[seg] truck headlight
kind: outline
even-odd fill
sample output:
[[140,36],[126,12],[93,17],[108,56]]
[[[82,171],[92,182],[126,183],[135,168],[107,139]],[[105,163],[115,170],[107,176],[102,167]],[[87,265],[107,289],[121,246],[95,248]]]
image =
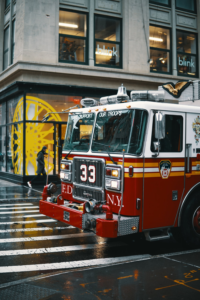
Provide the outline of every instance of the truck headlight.
[[61,162],[60,169],[61,167],[60,178],[61,180],[65,181],[65,180],[70,182],[72,179],[72,163],[73,162],[69,161],[62,160]]
[[107,179],[106,178],[105,183],[106,188],[110,189],[119,190],[121,189],[121,184],[120,180],[117,180]]

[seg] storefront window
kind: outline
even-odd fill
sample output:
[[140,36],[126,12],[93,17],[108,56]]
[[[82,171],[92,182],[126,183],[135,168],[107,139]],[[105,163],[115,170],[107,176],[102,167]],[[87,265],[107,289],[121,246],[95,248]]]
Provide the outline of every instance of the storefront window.
[[23,175],[23,123],[18,123],[20,124],[15,124],[7,126],[7,172],[8,172],[19,175]]
[[122,66],[122,61],[121,56],[122,58],[121,47],[122,49],[121,42],[121,20],[119,19],[109,17],[101,16],[95,16],[95,65],[101,66],[116,67],[121,68]]
[[197,56],[197,38],[196,34],[181,31],[177,31],[177,57],[178,73],[179,75],[192,76],[197,77],[197,69],[198,65]]
[[6,103],[5,102],[1,104],[0,105],[0,125],[5,125],[6,123]]
[[19,97],[9,100],[7,103],[8,110],[7,111],[7,117],[8,123],[12,123],[22,121],[23,119],[23,96],[19,96]]
[[9,45],[9,25],[4,31],[4,44],[3,59],[3,70],[5,70],[8,66],[8,61]]
[[196,0],[176,0],[176,8],[182,10],[193,12],[195,13],[196,11]]
[[171,6],[171,0],[150,0],[149,3],[156,4],[164,6]]
[[35,175],[37,170],[37,155],[39,151],[41,151],[43,146],[47,146],[47,151],[45,152],[49,153],[49,169],[48,166],[48,155],[45,159],[45,169],[48,170],[48,174],[53,174],[54,168],[54,124],[50,123],[26,122],[26,153],[25,157],[26,165],[26,175]]
[[150,44],[150,72],[167,73],[171,74],[171,48],[170,33],[170,29],[154,26],[150,26],[150,34],[149,38]]
[[6,169],[6,127],[4,126],[0,127],[0,171],[4,171],[5,173]]
[[61,10],[59,13],[59,61],[61,62],[74,63],[78,63],[87,64],[88,59],[87,54],[87,15],[85,14],[66,11]]
[[50,117],[48,121],[49,122],[67,122],[68,118],[68,114],[62,113],[60,114],[55,112],[64,112],[63,111],[72,107],[78,104],[80,104],[80,100],[83,98],[79,96],[66,96],[58,95],[36,94],[27,94],[26,97],[26,120],[37,121],[42,121],[43,118],[46,113],[50,112],[54,112]]

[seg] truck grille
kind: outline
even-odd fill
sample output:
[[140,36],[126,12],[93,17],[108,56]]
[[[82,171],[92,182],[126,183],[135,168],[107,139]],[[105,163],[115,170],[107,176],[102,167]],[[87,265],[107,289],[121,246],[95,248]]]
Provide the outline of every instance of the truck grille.
[[73,197],[76,199],[80,200],[84,200],[95,199],[97,201],[102,202],[104,199],[104,191],[102,190],[96,190],[92,188],[89,188],[85,187],[85,188],[81,186],[77,186],[75,185],[73,189]]
[[[104,186],[104,179],[103,181],[104,173],[104,164],[105,164],[104,160],[100,159],[96,159],[78,158],[75,157],[73,161],[74,182],[74,184],[79,184],[90,187],[103,188]],[[92,175],[92,174],[89,170],[90,165],[95,167],[95,181],[93,182],[92,183],[90,179]],[[81,170],[81,166],[83,165],[87,167],[85,167],[86,173],[86,181],[81,180],[81,176],[83,176],[83,171]]]

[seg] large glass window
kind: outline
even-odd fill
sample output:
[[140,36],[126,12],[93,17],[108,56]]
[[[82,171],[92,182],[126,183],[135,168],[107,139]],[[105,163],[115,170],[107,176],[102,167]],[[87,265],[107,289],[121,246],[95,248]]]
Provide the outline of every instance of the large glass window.
[[48,166],[48,160],[46,156],[45,161],[45,169],[48,170],[48,174],[53,174],[54,170],[54,132],[55,132],[54,128],[55,128],[54,124],[50,123],[32,122],[26,122],[26,153],[25,158],[26,164],[25,169],[26,167],[26,175],[32,175],[36,174],[37,168],[37,155],[39,151],[41,151],[43,146],[47,146],[47,151],[45,152],[49,153],[49,169]]
[[193,12],[195,13],[196,11],[196,0],[176,0],[176,8],[182,10]]
[[88,50],[87,39],[87,14],[73,12],[60,10],[59,15],[59,61],[61,62],[74,63],[78,63],[87,64],[88,60]]
[[170,29],[154,26],[150,26],[150,33],[149,37],[150,47],[150,71],[152,72],[167,73],[171,73],[171,46],[170,33]]
[[4,171],[5,173],[6,169],[6,127],[4,126],[0,127],[0,171]]
[[98,113],[95,128],[93,139],[92,147],[92,151],[97,152],[122,152],[124,148],[126,153],[131,153],[135,155],[139,155],[142,151],[144,137],[146,125],[147,117],[146,111],[140,110],[121,110],[119,111],[114,111],[102,112]]
[[171,0],[150,0],[149,2],[153,4],[156,4],[164,6],[171,6]]
[[80,100],[83,98],[79,96],[65,96],[59,95],[39,94],[35,94],[31,93],[33,94],[27,94],[26,97],[26,120],[35,121],[42,121],[44,115],[48,113],[49,112],[54,112],[54,114],[51,114],[49,120],[48,118],[48,122],[53,122],[51,121],[58,122],[67,122],[68,118],[68,114],[62,113],[60,114],[55,112],[64,112],[64,110],[69,109],[80,103]]
[[0,125],[5,125],[6,123],[6,103],[5,102],[1,104],[0,105]]
[[23,173],[23,123],[17,123],[19,124],[15,124],[7,126],[7,172],[13,173],[15,174],[22,175]]
[[19,97],[12,99],[7,102],[7,108],[8,106],[7,113],[7,122],[10,123],[18,122],[23,120],[23,96],[19,96]]
[[95,65],[101,66],[116,67],[121,68],[122,66],[122,55],[121,50],[122,52],[121,39],[121,21],[120,19],[102,16],[95,16]]
[[5,70],[8,66],[8,61],[9,45],[9,25],[4,31],[4,44],[3,59],[3,70]]
[[12,45],[11,54],[11,63],[12,65],[14,61],[14,57],[15,43],[15,20],[13,20],[12,25],[12,43],[11,47]]
[[178,74],[181,75],[197,77],[198,76],[197,72],[198,68],[197,49],[197,37],[195,33],[184,32],[182,31],[177,31],[177,56]]

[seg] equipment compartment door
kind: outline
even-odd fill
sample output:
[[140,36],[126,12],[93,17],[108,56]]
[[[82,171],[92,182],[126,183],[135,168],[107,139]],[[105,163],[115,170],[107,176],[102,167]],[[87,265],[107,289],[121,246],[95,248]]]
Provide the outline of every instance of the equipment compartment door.
[[[158,146],[158,141],[155,137],[155,112],[152,112],[149,126],[145,154],[144,179],[143,213],[143,229],[151,229],[172,226],[174,224],[184,189],[185,163],[185,114],[183,113],[160,111],[165,117],[165,138],[160,140]],[[155,150],[156,146],[160,148],[158,156],[156,156],[157,150]]]

